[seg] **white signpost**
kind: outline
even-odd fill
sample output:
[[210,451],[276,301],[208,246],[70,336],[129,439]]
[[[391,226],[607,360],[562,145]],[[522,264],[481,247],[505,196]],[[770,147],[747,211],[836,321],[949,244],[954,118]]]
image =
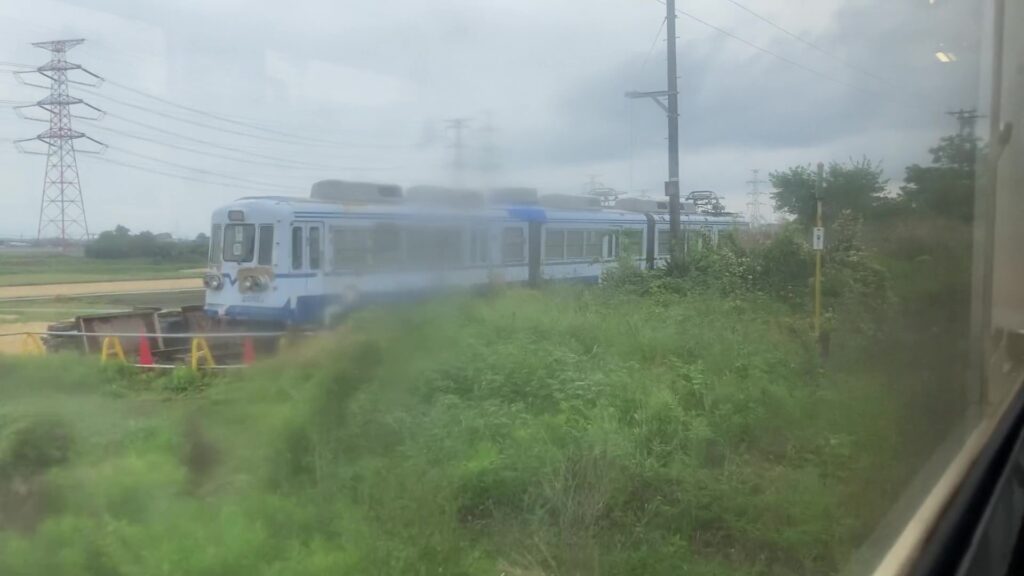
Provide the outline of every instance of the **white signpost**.
[[812,242],[814,250],[819,251],[823,250],[824,246],[824,227],[815,227],[813,230],[813,240]]

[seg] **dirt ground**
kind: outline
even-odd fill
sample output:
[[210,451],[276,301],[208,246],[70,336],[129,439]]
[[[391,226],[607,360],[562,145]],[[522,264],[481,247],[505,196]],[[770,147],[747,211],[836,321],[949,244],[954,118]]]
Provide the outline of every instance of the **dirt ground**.
[[[15,322],[13,323],[0,321],[0,334],[24,331],[39,331],[46,330],[49,322]],[[25,342],[25,338],[22,334],[17,336],[0,336],[0,354],[22,354]]]
[[68,296],[79,296],[100,294],[150,292],[196,289],[203,289],[202,279],[197,278],[181,278],[177,279],[98,282],[19,286],[12,286],[0,287],[0,299],[27,298],[42,298]]

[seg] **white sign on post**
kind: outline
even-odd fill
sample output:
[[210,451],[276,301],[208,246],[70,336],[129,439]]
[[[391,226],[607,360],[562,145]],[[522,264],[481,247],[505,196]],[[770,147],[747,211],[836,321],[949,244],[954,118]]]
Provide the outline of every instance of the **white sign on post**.
[[824,227],[815,227],[813,230],[813,250],[823,250],[824,246]]

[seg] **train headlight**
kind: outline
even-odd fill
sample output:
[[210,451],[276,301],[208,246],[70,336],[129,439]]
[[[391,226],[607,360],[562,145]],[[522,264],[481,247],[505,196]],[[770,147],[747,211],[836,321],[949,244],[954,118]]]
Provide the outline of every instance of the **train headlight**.
[[204,286],[208,289],[215,290],[219,290],[223,288],[223,280],[221,276],[217,274],[206,274],[203,279]]
[[241,282],[241,287],[242,291],[255,292],[265,290],[269,284],[261,276],[246,276]]

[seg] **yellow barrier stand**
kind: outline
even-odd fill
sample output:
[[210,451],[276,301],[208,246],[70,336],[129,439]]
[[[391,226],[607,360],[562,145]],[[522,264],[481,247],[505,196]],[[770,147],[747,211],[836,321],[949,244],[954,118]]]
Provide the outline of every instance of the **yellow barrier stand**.
[[108,336],[103,339],[101,350],[101,363],[105,363],[112,352],[122,363],[126,363],[126,359],[124,353],[121,343],[118,337],[114,336]]
[[22,341],[21,352],[27,355],[45,355],[45,348],[38,334],[27,333]]
[[208,345],[205,339],[200,337],[192,338],[191,349],[191,369],[198,372],[200,357],[203,357],[206,368],[211,368],[216,366]]

